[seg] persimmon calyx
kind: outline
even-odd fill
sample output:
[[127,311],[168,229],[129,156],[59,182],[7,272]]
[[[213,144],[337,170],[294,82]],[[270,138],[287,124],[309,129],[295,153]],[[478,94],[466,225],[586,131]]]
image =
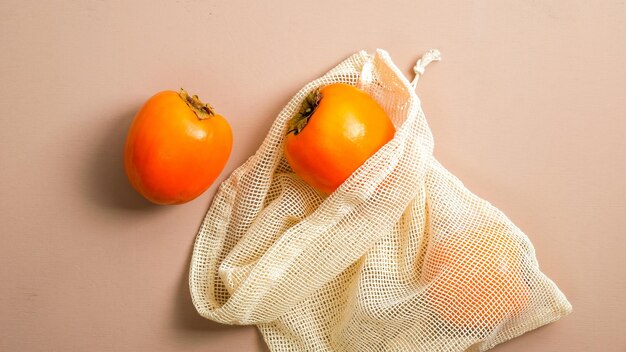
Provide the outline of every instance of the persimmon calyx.
[[197,95],[190,96],[185,90],[181,88],[179,92],[179,95],[184,102],[193,110],[199,120],[203,120],[211,117],[215,115],[215,110],[210,104],[202,102]]
[[297,135],[305,128],[320,102],[322,97],[319,87],[307,95],[302,104],[299,111],[289,120],[288,125],[288,129],[287,134],[292,133],[292,132]]

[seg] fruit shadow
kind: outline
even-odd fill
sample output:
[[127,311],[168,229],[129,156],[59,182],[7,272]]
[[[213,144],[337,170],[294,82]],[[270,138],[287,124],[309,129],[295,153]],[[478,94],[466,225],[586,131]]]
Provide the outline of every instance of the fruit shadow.
[[124,168],[124,147],[127,133],[136,112],[135,108],[107,121],[108,125],[104,129],[104,133],[90,159],[88,173],[88,189],[91,193],[91,199],[105,208],[109,208],[134,211],[157,211],[165,208],[149,202],[134,190],[127,179]]

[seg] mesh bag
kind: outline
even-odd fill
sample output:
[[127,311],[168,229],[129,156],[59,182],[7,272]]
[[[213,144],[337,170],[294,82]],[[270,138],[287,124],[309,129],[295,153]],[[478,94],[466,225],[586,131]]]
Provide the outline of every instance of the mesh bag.
[[[371,55],[362,51],[351,56],[322,77],[308,84],[296,94],[278,116],[258,151],[221,184],[197,236],[190,267],[190,290],[197,312],[207,318],[224,324],[257,324],[271,351],[481,351],[557,319],[571,311],[571,306],[559,289],[540,271],[531,242],[502,212],[472,193],[433,157],[433,139],[413,86],[428,63],[439,58],[437,51],[431,50],[415,65],[416,79],[410,84],[383,50]],[[315,88],[337,82],[358,85],[381,104],[397,128],[395,136],[333,193],[327,196],[313,189],[294,174],[283,156],[282,143],[288,121],[298,110],[305,97]]]

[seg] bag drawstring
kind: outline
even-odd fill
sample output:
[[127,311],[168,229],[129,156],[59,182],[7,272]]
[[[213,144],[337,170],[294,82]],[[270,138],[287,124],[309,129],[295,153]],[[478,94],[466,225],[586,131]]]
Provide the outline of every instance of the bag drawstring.
[[441,61],[441,53],[436,49],[430,49],[419,59],[413,69],[415,76],[411,84],[415,88],[420,77],[420,76],[424,74],[427,65],[434,61]]

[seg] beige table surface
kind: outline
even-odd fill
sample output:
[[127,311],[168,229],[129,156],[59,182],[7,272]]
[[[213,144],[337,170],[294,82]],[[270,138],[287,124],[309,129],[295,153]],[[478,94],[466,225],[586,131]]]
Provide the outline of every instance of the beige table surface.
[[626,139],[626,6],[624,1],[279,1],[4,1],[0,1],[0,142],[0,351],[265,351],[263,340],[253,327],[223,326],[200,318],[192,307],[187,286],[187,270],[195,234],[217,186],[189,204],[173,207],[150,206],[129,187],[122,170],[122,150],[127,128],[142,102],[158,90],[185,88],[206,98],[229,119],[234,129],[234,151],[220,181],[256,150],[277,113],[299,88],[359,49],[385,48],[407,75],[418,56],[430,47],[440,48],[445,60],[429,67],[417,88],[435,138],[435,156],[473,191],[502,209],[533,241],[542,270],[557,283],[574,305],[573,315],[497,347],[494,351],[626,351],[626,244]]

